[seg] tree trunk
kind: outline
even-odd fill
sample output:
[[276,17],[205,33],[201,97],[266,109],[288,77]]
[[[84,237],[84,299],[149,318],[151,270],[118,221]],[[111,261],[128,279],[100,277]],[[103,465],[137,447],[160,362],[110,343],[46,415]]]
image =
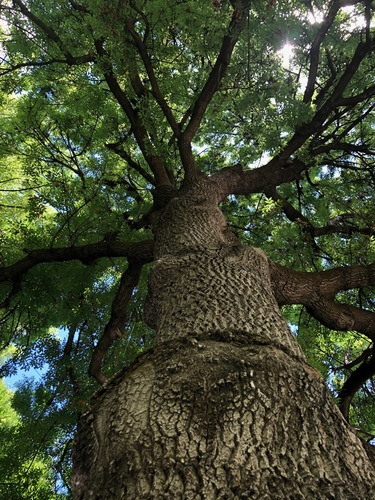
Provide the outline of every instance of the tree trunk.
[[172,199],[155,224],[156,261],[150,277],[147,320],[157,330],[156,346],[117,376],[96,395],[91,410],[81,418],[75,446],[73,487],[75,499],[248,499],[344,499],[374,499],[375,470],[360,441],[339,412],[318,372],[307,364],[301,350],[280,313],[271,289],[268,260],[261,250],[241,246],[228,230],[223,216],[217,206],[217,189],[214,184],[202,180],[194,188]]

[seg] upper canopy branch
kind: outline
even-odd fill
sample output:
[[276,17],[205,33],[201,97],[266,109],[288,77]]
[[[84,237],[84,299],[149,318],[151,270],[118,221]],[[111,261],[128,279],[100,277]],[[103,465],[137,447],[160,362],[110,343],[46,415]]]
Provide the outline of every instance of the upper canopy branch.
[[178,138],[180,133],[180,128],[174,116],[159,87],[150,56],[149,55],[146,47],[141,38],[134,28],[134,20],[127,20],[126,25],[134,41],[139,53],[140,54],[150,82],[153,95],[158,103],[172,130],[174,135]]
[[156,153],[153,146],[149,141],[148,134],[136,109],[132,105],[128,97],[120,85],[116,77],[112,66],[108,59],[108,55],[104,47],[104,41],[100,39],[95,41],[95,46],[98,54],[101,59],[103,66],[104,77],[109,88],[129,120],[132,128],[132,131],[145,159],[150,167],[155,177],[157,184],[170,184],[170,179],[161,159]]
[[[281,161],[285,161],[303,145],[306,143],[309,138],[316,135],[321,131],[324,124],[333,112],[342,105],[343,99],[343,94],[351,80],[356,73],[361,63],[367,55],[374,50],[374,40],[369,43],[365,42],[360,42],[357,46],[352,58],[348,63],[344,71],[324,103],[315,113],[309,122],[303,123],[297,127],[295,133],[289,140],[281,153],[269,162],[272,166],[273,162],[276,164]],[[368,97],[367,92],[362,94],[365,99]]]
[[201,121],[208,106],[213,96],[218,89],[225,73],[229,65],[233,51],[241,33],[246,25],[246,21],[248,14],[250,2],[242,0],[237,0],[231,2],[234,9],[230,23],[227,30],[227,34],[224,36],[221,48],[211,72],[208,77],[204,86],[194,105],[190,120],[183,133],[184,140],[191,142],[200,125]]
[[[29,9],[21,0],[15,0],[14,5],[18,7],[19,11],[44,33],[48,38],[52,42],[57,46],[65,58],[55,58],[48,61],[49,65],[52,62],[64,62],[70,65],[74,65],[83,64],[87,62],[94,62],[102,66],[104,77],[110,90],[125,113],[130,122],[134,136],[142,152],[142,153],[154,175],[157,184],[170,184],[171,181],[161,159],[157,154],[147,131],[136,109],[132,105],[129,98],[120,85],[117,79],[108,55],[104,47],[104,41],[102,38],[94,40],[95,48],[91,53],[82,56],[76,57],[68,50],[62,37],[52,28],[45,22],[32,12]],[[161,93],[157,93],[158,89],[154,80],[154,89],[164,112],[167,112],[170,123],[173,118],[166,107],[166,103],[162,98]],[[38,61],[39,66],[46,65],[48,62]],[[172,132],[177,132],[177,123],[175,127]],[[32,65],[32,61],[28,61],[27,66]],[[145,67],[151,72],[150,66]],[[97,53],[95,56],[95,49]]]
[[320,49],[321,45],[339,10],[341,6],[339,1],[334,1],[331,5],[328,13],[316,34],[311,46],[310,53],[310,64],[308,78],[307,83],[304,94],[303,101],[306,103],[311,102],[314,92],[319,63]]
[[[373,92],[373,86],[354,97],[343,97],[344,92],[365,57],[374,50],[374,40],[367,42],[360,42],[342,74],[326,101],[320,106],[310,120],[299,125],[296,129],[294,134],[285,145],[280,153],[272,158],[268,163],[260,168],[244,171],[241,165],[235,165],[222,170],[212,177],[219,183],[221,190],[221,201],[230,194],[248,194],[258,192],[264,192],[268,189],[290,181],[297,180],[307,167],[301,160],[292,157],[310,139],[321,134],[327,121],[337,109],[341,107],[343,103],[348,104],[353,98],[357,106],[360,99],[367,100]],[[336,143],[335,148],[340,149],[340,145]]]
[[26,17],[43,32],[49,39],[57,45],[63,54],[65,58],[65,62],[70,65],[74,65],[81,64],[88,62],[93,61],[93,57],[91,54],[77,57],[72,54],[66,47],[64,42],[54,29],[49,26],[41,19],[29,10],[25,4],[19,0],[13,0],[13,4],[17,6],[22,14]]

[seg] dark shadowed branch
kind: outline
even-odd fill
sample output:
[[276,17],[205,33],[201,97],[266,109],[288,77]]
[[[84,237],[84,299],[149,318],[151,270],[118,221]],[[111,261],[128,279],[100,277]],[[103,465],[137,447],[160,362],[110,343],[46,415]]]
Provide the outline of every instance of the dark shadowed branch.
[[35,266],[42,263],[59,262],[78,260],[85,264],[90,264],[99,258],[108,257],[125,257],[141,263],[151,262],[153,259],[153,240],[146,240],[132,243],[117,241],[107,241],[79,246],[64,247],[56,248],[48,248],[29,251],[26,257],[13,264],[6,266],[0,268],[0,282],[4,282],[8,281],[13,282],[21,278],[23,274]]
[[104,77],[110,90],[129,120],[132,128],[132,132],[144,157],[155,177],[157,184],[168,185],[171,183],[169,176],[160,157],[156,154],[155,150],[148,137],[148,133],[137,111],[132,105],[128,97],[125,92],[121,87],[116,77],[107,53],[104,47],[104,39],[99,39],[95,41],[95,47],[99,57],[102,62]]
[[249,1],[238,0],[232,2],[234,11],[220,50],[213,68],[201,92],[196,101],[188,124],[183,133],[184,141],[191,141],[198,129],[205,112],[213,96],[218,89],[222,79],[229,65],[233,51],[241,33],[246,25],[246,21],[248,14],[250,3]]
[[110,319],[105,327],[104,332],[94,349],[88,372],[92,376],[102,385],[108,380],[101,370],[103,359],[106,353],[113,342],[123,336],[124,332],[124,327],[127,317],[127,307],[133,292],[138,283],[142,267],[141,263],[129,260],[128,268],[122,275],[119,286],[112,304]]
[[184,131],[177,136],[180,154],[185,172],[185,178],[189,182],[190,178],[194,178],[197,173],[197,167],[195,163],[191,148],[191,143],[195,135],[198,130],[207,108],[211,101],[215,93],[219,88],[222,80],[230,63],[232,54],[235,46],[243,29],[245,28],[249,10],[250,2],[245,0],[237,0],[231,2],[234,10],[215,63],[192,109],[188,123]]
[[374,346],[372,349],[365,351],[367,355],[359,367],[354,370],[347,379],[338,393],[339,405],[340,409],[347,420],[349,419],[349,411],[351,402],[355,394],[366,382],[368,380],[375,375],[375,359]]
[[335,0],[331,5],[329,11],[317,32],[312,43],[310,51],[310,59],[308,79],[304,94],[303,101],[307,103],[311,102],[314,93],[320,57],[320,47],[328,31],[335,19],[337,13],[341,7],[341,3]]
[[152,63],[151,57],[149,55],[146,47],[141,38],[135,29],[134,24],[134,20],[130,20],[128,19],[126,23],[127,28],[131,35],[141,57],[151,85],[153,95],[156,101],[159,105],[171,128],[175,137],[179,138],[180,132],[180,127],[175,118],[159,87]]

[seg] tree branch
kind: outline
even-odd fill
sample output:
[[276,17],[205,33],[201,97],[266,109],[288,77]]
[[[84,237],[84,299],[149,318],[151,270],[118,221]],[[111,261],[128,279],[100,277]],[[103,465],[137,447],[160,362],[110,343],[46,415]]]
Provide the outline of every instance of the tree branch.
[[370,227],[366,228],[361,228],[355,225],[346,223],[345,221],[341,223],[328,223],[326,226],[318,227],[313,226],[309,219],[305,216],[284,198],[280,196],[275,187],[271,186],[264,190],[264,194],[268,197],[273,199],[275,202],[279,203],[284,213],[290,221],[301,223],[301,229],[313,238],[330,234],[340,234],[351,235],[354,233],[373,235],[375,231],[375,228]]
[[310,65],[308,78],[307,83],[304,94],[303,101],[305,103],[311,102],[315,87],[317,73],[318,71],[319,61],[320,47],[339,10],[341,6],[341,2],[337,1],[333,1],[327,15],[316,34],[311,46],[310,53]]
[[214,65],[199,96],[196,101],[191,112],[190,119],[184,131],[178,137],[178,145],[185,174],[185,180],[188,182],[194,179],[198,174],[198,169],[191,148],[191,143],[200,125],[207,108],[213,96],[218,89],[223,78],[230,63],[233,50],[238,40],[241,33],[246,25],[246,20],[248,15],[250,3],[248,0],[233,0],[231,3],[234,9],[226,34],[223,39],[222,45]]
[[[68,62],[66,59],[53,58],[45,61],[31,61],[24,63],[12,64],[5,68],[0,68],[0,75],[5,75],[22,68],[41,67],[48,66],[54,64],[64,64]],[[85,54],[87,55],[76,57],[74,58],[74,62],[69,62],[70,65],[79,65],[84,64],[88,62],[94,62],[95,60],[92,54]],[[2,63],[7,61],[2,57]]]
[[[333,330],[342,331],[355,330],[375,341],[375,312],[363,309],[347,304],[340,304],[335,301],[335,295],[340,291],[375,285],[375,263],[367,266],[360,265],[336,268],[325,271],[312,273],[292,271],[269,260],[271,275],[271,281],[276,299],[279,305],[288,304],[303,304],[306,308],[307,312],[325,326]],[[350,404],[355,394],[366,381],[375,374],[375,357],[372,349],[372,356],[366,356],[365,360],[352,374],[347,380],[339,393],[340,408],[345,418],[348,419]],[[363,358],[358,358],[356,364],[360,362]]]
[[360,93],[349,97],[343,97],[339,100],[337,104],[340,106],[346,106],[351,108],[368,99],[372,98],[375,94],[375,85],[372,85]]
[[32,268],[41,263],[60,262],[64,262],[74,260],[78,260],[87,265],[99,258],[106,257],[126,257],[140,263],[152,262],[153,258],[153,240],[144,240],[138,242],[130,243],[118,241],[107,241],[79,246],[41,249],[29,251],[27,256],[12,265],[6,266],[0,268],[0,282],[13,281],[20,278],[25,273]]
[[82,56],[77,58],[70,53],[65,47],[63,42],[56,32],[48,25],[29,10],[24,3],[19,0],[13,0],[13,4],[18,6],[21,13],[25,15],[31,22],[42,30],[50,40],[54,42],[59,48],[65,56],[65,62],[70,65],[75,65],[80,64],[91,61],[91,57],[87,59],[88,56]]
[[127,318],[127,308],[133,292],[138,283],[142,267],[142,263],[129,260],[128,268],[122,275],[119,286],[112,304],[111,315],[110,319],[105,328],[103,334],[94,349],[89,367],[88,373],[92,376],[102,385],[106,383],[107,379],[101,370],[103,359],[109,348],[115,340],[123,336],[123,328]]
[[375,44],[375,40],[370,43],[360,42],[357,47],[350,62],[348,63],[344,72],[343,72],[336,85],[325,102],[316,112],[310,121],[300,124],[281,152],[269,161],[267,165],[273,168],[280,164],[285,164],[296,151],[307,142],[309,138],[319,133],[324,123],[328,118],[332,112],[340,106],[343,98],[343,94],[351,80],[356,73],[361,63],[366,56],[374,50]]
[[363,362],[347,379],[338,393],[339,407],[344,416],[348,420],[349,418],[349,410],[351,402],[355,394],[371,377],[375,375],[375,357],[374,348],[372,348],[367,357]]
[[244,195],[254,193],[259,193],[264,192],[272,187],[299,179],[307,167],[303,162],[297,159],[282,161],[277,162],[271,161],[265,165],[256,169],[244,171],[241,164],[237,164],[223,169],[211,177],[218,183],[220,188],[220,201],[222,201],[230,194]]
[[333,330],[342,331],[347,331],[354,330],[365,335],[370,339],[375,340],[375,313],[370,311],[346,304],[340,304],[332,300],[319,298],[311,302],[306,308],[309,314],[314,317],[325,326]]
[[341,291],[375,285],[375,263],[367,266],[360,265],[336,268],[324,271],[311,273],[294,271],[270,261],[271,280],[275,297],[279,305],[292,304],[301,304],[305,306],[310,314],[326,326],[334,330],[356,330],[375,340],[375,313],[346,304],[338,304],[334,299],[337,293]]
[[107,143],[106,147],[117,154],[127,162],[130,167],[136,171],[148,182],[152,185],[156,187],[156,179],[145,170],[135,161],[131,157],[124,149],[121,145],[121,143]]
[[306,169],[306,164],[297,158],[291,159],[292,155],[302,146],[306,143],[309,138],[318,134],[322,126],[333,111],[339,107],[344,92],[363,59],[374,49],[375,41],[370,43],[360,42],[357,47],[352,58],[338,81],[329,98],[316,112],[310,121],[298,126],[294,134],[289,140],[281,152],[270,160],[267,164],[257,169],[244,172],[239,164],[222,170],[212,178],[221,185],[221,201],[230,194],[248,194],[258,192],[263,192],[271,186],[277,186],[284,183],[299,179],[302,172]]
[[218,89],[222,79],[229,65],[233,50],[238,40],[241,33],[246,25],[246,21],[249,10],[250,2],[245,0],[236,0],[231,2],[234,9],[230,23],[227,30],[227,34],[224,37],[221,48],[213,68],[202,90],[195,103],[189,123],[183,133],[184,140],[191,142],[198,129],[205,112],[214,94]]
[[306,305],[316,298],[316,294],[331,298],[341,291],[371,286],[375,286],[375,263],[368,265],[358,265],[339,267],[317,272],[299,272],[285,267],[270,260],[271,278],[273,282],[274,292],[279,305],[294,304],[302,304]]
[[269,186],[264,190],[264,194],[269,198],[272,198],[275,202],[279,203],[283,211],[290,221],[303,223],[304,228],[308,230],[309,232],[313,232],[314,228],[308,218],[305,216],[291,204],[285,199],[281,196],[279,194],[274,186]]
[[114,73],[112,66],[109,61],[103,45],[103,40],[95,40],[95,46],[98,54],[102,60],[103,66],[103,74],[109,88],[128,118],[130,122],[134,136],[141,150],[143,155],[155,177],[157,184],[170,186],[171,182],[162,161],[156,153],[154,147],[148,139],[148,135],[137,112],[132,106],[130,101],[120,86]]
[[134,28],[134,20],[127,20],[126,25],[134,41],[139,53],[140,54],[149,79],[151,84],[152,93],[160,107],[172,130],[174,135],[178,138],[180,134],[180,128],[174,116],[159,87],[150,56],[149,55],[146,47],[142,40]]
[[361,144],[353,144],[337,141],[328,144],[317,146],[312,150],[313,154],[318,155],[323,153],[327,153],[331,151],[342,151],[346,153],[363,153],[369,155],[374,155],[375,152],[365,145]]

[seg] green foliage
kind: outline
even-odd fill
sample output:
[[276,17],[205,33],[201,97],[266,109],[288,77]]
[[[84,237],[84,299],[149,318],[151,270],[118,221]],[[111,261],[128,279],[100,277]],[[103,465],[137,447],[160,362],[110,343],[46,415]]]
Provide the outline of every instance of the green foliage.
[[[36,499],[55,500],[66,497],[66,495],[57,493],[57,487],[56,478],[53,477],[51,456],[49,455],[44,442],[36,437],[42,427],[35,424],[35,418],[25,423],[26,398],[9,391],[1,378],[0,383],[0,440],[1,444],[0,453],[0,498],[28,499],[32,500]],[[17,407],[17,396],[20,402],[20,408]],[[38,398],[36,392],[34,397]],[[34,391],[30,390],[30,394]]]

